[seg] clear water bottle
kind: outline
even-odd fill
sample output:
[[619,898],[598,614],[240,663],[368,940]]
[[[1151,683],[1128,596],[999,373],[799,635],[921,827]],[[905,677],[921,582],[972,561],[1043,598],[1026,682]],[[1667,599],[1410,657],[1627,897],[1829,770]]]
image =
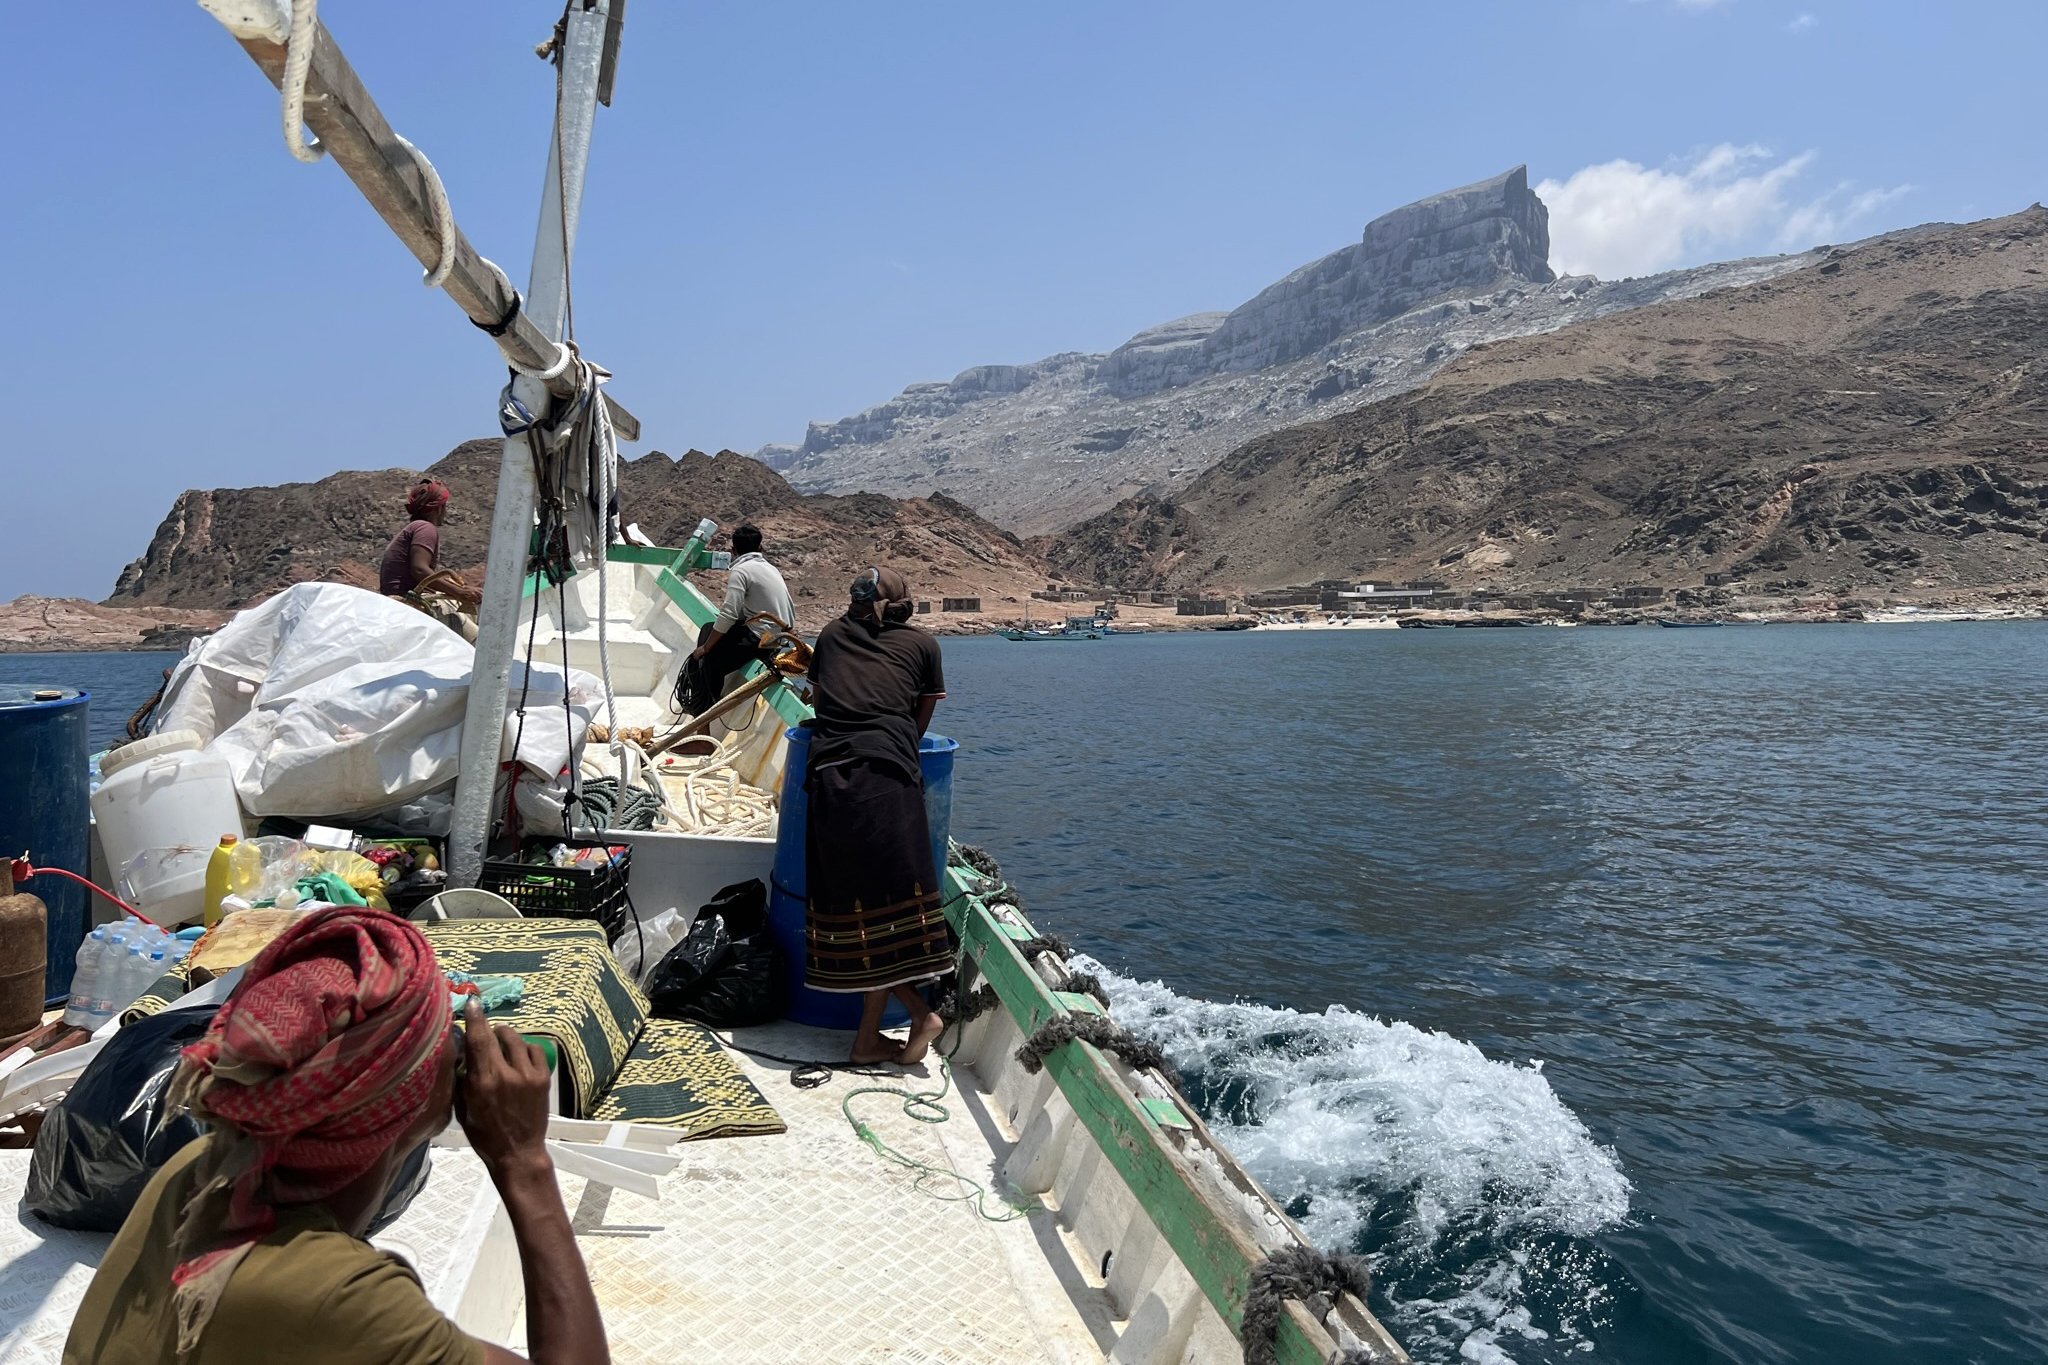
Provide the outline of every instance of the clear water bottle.
[[149,952],[138,942],[129,948],[119,993],[120,1009],[125,1010],[136,1001],[155,979],[151,971]]
[[72,1027],[91,1027],[99,972],[106,956],[108,930],[103,926],[93,930],[81,944],[76,955],[72,991],[62,1022]]

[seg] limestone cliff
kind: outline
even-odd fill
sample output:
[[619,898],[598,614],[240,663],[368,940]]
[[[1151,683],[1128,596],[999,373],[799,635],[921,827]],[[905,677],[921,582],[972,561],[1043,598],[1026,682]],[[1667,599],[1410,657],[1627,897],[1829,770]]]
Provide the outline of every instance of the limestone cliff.
[[1002,523],[1027,531],[1047,531],[1093,513],[1132,493],[1169,494],[1242,442],[1290,425],[1330,416],[1414,387],[1471,345],[1555,329],[1611,312],[1759,279],[1803,263],[1804,257],[1742,262],[1617,283],[1556,278],[1548,265],[1548,214],[1520,166],[1488,180],[1419,201],[1371,220],[1357,241],[1297,270],[1229,312],[1198,313],[1145,330],[1106,355],[1063,353],[1026,365],[976,365],[946,382],[915,383],[890,400],[848,418],[810,426],[800,446],[766,446],[756,455],[808,491],[871,490],[901,495],[944,489]]
[[2048,329],[2048,212],[2038,206],[2004,219],[1920,228],[1825,252],[1807,267],[1746,289],[1638,309],[1541,336],[1473,348],[1417,390],[1333,419],[1281,430],[1245,444],[1174,495],[1131,498],[1055,539],[1049,554],[1062,576],[1141,587],[1259,589],[1337,577],[1434,578],[1458,587],[1518,592],[1632,584],[1703,589],[1708,578],[1742,581],[1763,595],[1856,595],[1913,600],[1956,594],[2013,594],[2038,602],[2048,588],[2048,376],[2040,350]]

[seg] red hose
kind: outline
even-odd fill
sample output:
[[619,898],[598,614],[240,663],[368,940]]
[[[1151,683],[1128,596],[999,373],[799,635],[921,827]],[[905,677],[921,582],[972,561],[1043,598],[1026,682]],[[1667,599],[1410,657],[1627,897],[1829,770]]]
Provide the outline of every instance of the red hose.
[[41,875],[55,875],[79,883],[132,916],[152,926],[161,929],[165,928],[136,908],[87,879],[66,869],[49,867],[33,867],[25,856],[12,861],[12,875],[17,882]]

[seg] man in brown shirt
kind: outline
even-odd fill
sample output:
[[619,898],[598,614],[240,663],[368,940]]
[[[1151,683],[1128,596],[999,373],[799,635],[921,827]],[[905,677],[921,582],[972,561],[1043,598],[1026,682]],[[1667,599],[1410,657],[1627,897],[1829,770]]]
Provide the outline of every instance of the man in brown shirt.
[[186,1050],[174,1089],[212,1129],[157,1172],[112,1243],[76,1315],[63,1357],[65,1365],[247,1365],[284,1359],[299,1365],[504,1365],[521,1357],[465,1334],[431,1305],[411,1268],[362,1240],[407,1155],[446,1125],[454,1109],[504,1201],[521,1255],[531,1358],[542,1365],[606,1365],[608,1351],[599,1314],[545,1148],[549,1071],[542,1052],[471,1005],[460,1035],[449,1024],[447,986],[430,948],[411,925],[382,911],[342,907],[306,916],[259,955],[200,1043]]

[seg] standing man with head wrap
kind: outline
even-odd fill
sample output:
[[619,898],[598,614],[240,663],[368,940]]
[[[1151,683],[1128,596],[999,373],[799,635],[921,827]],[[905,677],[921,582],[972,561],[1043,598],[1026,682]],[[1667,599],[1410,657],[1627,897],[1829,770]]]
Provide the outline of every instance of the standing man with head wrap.
[[[818,990],[863,993],[863,1013],[851,1056],[855,1063],[920,1061],[944,1024],[912,987],[952,970],[952,953],[925,810],[918,754],[919,742],[945,692],[938,641],[910,621],[913,605],[905,577],[893,569],[871,568],[854,580],[848,611],[821,630],[810,665],[814,710],[808,770],[806,984]],[[880,1034],[881,1018],[892,995],[911,1011],[909,1039],[899,1048]]]
[[412,925],[383,911],[338,907],[306,916],[259,954],[200,1042],[185,1050],[172,1091],[210,1129],[157,1172],[109,1248],[76,1314],[63,1356],[65,1365],[230,1365],[286,1359],[297,1365],[502,1365],[520,1357],[465,1334],[431,1305],[410,1266],[361,1240],[406,1157],[447,1124],[460,1086],[460,1120],[504,1200],[521,1254],[532,1359],[545,1365],[602,1365],[609,1357],[598,1310],[545,1150],[549,1069],[540,1051],[472,1006],[460,1034],[451,1025],[448,987],[429,946]]

